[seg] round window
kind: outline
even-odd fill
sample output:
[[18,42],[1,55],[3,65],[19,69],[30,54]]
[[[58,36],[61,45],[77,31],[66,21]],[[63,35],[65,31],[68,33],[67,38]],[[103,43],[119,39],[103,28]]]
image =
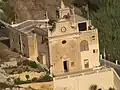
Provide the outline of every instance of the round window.
[[67,42],[68,41],[64,40],[63,39],[62,44],[66,44]]

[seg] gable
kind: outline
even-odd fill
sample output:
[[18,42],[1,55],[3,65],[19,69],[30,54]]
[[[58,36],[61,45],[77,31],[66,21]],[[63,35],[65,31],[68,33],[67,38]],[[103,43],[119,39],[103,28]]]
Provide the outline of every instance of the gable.
[[49,33],[49,37],[59,36],[64,35],[75,33],[77,32],[77,29],[73,28],[71,22],[69,21],[63,21],[61,22],[57,22],[55,28]]

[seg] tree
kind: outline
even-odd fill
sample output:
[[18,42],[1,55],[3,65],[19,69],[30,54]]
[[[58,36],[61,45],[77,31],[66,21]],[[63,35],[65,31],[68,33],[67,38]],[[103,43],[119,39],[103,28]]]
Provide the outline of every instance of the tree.
[[28,75],[25,76],[28,82],[28,79],[31,77]]
[[10,0],[0,0],[0,20],[2,20],[6,22],[11,23],[13,20],[14,22],[15,17],[15,13],[13,8],[10,6],[9,1]]
[[5,20],[5,14],[2,8],[1,9],[2,5],[2,1],[0,1],[0,20]]
[[[111,58],[113,61],[117,59],[119,60],[120,58],[119,53],[120,55],[120,38],[119,40],[120,36],[120,21],[119,23],[120,17],[120,11],[119,13],[120,5],[119,6],[120,1],[118,0],[100,0],[100,3],[96,6],[99,7],[96,11],[94,9],[90,9],[90,16],[94,25],[99,29],[99,34],[100,50],[102,54],[103,52],[104,47],[106,49],[106,53],[109,54],[110,54]],[[89,9],[91,7],[90,3],[89,5]]]
[[[89,0],[88,5],[89,3],[88,7],[89,5],[90,19],[92,20],[92,24],[98,28],[99,36],[100,49],[100,53],[103,53],[105,47],[106,51],[107,56],[109,53],[110,57],[109,58],[114,62],[116,61],[114,60],[119,60],[120,58],[120,38],[119,40],[120,36],[120,21],[119,23],[120,17],[120,13],[119,11],[120,7],[119,2],[120,4],[120,0],[97,0],[95,3],[94,0]],[[79,0],[75,0],[79,5]],[[79,6],[78,4],[77,6]]]
[[88,3],[88,0],[74,0],[73,4],[78,7],[82,7],[80,6],[85,5]]

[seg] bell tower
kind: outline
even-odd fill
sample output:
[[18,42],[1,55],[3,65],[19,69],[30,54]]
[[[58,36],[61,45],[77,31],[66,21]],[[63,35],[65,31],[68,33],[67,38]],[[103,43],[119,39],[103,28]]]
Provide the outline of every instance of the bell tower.
[[62,19],[66,17],[64,16],[70,15],[70,8],[65,6],[62,0],[61,1],[59,11],[59,15],[60,17],[58,18]]
[[73,25],[77,24],[76,23],[75,21],[75,17],[74,8],[72,8],[66,7],[64,3],[63,4],[63,0],[61,0],[60,6],[57,11],[57,19],[58,17],[57,22],[55,22],[52,29],[50,30],[49,31],[48,36],[51,37],[63,35],[69,34],[77,32],[77,31]]

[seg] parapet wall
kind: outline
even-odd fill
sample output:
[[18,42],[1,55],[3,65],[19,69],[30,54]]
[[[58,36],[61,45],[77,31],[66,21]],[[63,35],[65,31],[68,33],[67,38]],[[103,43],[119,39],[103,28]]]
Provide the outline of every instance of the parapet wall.
[[118,89],[120,87],[119,84],[120,86],[120,81],[117,79],[119,78],[115,76],[118,74],[114,74],[114,72],[112,68],[103,68],[105,69],[94,70],[82,73],[72,74],[63,76],[55,77],[54,80],[54,90],[89,90],[92,85],[97,85],[98,89],[107,90],[111,87],[117,88],[115,89],[119,90],[120,90],[120,89]]
[[114,80],[114,87],[118,90],[120,90],[120,78],[117,73],[116,73],[114,69],[113,68]]

